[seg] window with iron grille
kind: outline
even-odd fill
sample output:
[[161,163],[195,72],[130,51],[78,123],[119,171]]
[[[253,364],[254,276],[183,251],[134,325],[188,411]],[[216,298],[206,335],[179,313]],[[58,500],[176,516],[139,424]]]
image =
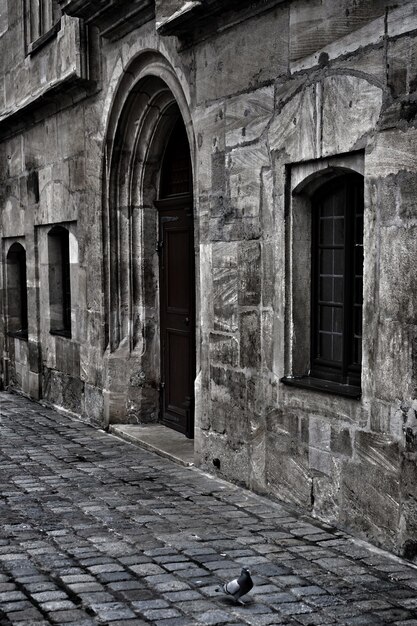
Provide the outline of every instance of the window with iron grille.
[[311,377],[335,382],[360,388],[362,349],[363,217],[363,179],[361,175],[351,174],[340,177],[320,187],[312,199],[312,271],[311,284],[312,288],[311,305]]

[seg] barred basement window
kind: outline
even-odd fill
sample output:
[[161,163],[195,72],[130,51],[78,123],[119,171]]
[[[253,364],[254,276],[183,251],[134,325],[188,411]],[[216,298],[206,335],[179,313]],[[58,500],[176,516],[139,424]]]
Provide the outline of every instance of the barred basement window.
[[69,233],[67,229],[58,225],[48,232],[49,280],[50,323],[50,333],[64,336],[71,337],[71,289],[69,239]]
[[11,246],[7,255],[6,277],[7,293],[7,326],[9,335],[27,339],[28,335],[28,322],[27,289],[26,256],[25,250],[21,244],[16,242]]

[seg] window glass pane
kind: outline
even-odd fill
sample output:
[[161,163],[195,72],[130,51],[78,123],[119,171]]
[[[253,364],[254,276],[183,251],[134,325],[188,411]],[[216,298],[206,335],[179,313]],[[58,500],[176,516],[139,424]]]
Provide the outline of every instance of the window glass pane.
[[331,337],[333,337],[333,349],[332,360],[334,361],[341,362],[342,360],[342,346],[343,344],[342,339],[342,335],[338,334],[335,334]]
[[325,333],[320,333],[319,338],[320,336],[319,347],[319,356],[326,360],[332,360],[332,335]]
[[333,320],[333,311],[332,307],[326,306],[321,306],[320,309],[320,330],[328,330],[326,331],[332,330]]
[[335,307],[333,309],[333,315],[332,330],[339,333],[342,333],[343,329],[343,310],[340,306],[339,308]]
[[333,301],[333,279],[330,277],[320,277],[320,295],[319,297],[321,301],[329,302]]
[[333,203],[331,198],[328,198],[323,200],[320,208],[320,216],[323,217],[332,217],[333,215]]
[[320,244],[323,245],[328,245],[326,246],[332,245],[333,241],[333,220],[328,218],[320,219]]
[[341,277],[334,277],[333,280],[333,301],[337,303],[343,303],[343,278]]
[[334,230],[333,241],[334,245],[343,245],[344,243],[344,219],[339,217],[334,219]]
[[323,274],[329,274],[329,275],[333,274],[333,255],[334,251],[330,249],[325,249],[320,251],[320,273]]
[[344,271],[344,250],[342,249],[335,249],[334,251],[333,249],[334,265],[334,274],[339,275],[343,275]]

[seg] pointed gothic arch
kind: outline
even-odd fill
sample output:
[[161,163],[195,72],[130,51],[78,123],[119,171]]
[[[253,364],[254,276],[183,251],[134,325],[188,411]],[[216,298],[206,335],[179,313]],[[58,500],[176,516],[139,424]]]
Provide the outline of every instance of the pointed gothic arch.
[[[182,124],[187,137],[191,165],[194,160],[194,139],[190,116],[184,94],[172,68],[162,56],[156,53],[144,53],[133,61],[121,79],[113,101],[107,131],[104,168],[103,202],[104,208],[103,223],[105,275],[106,337],[106,354],[109,361],[118,362],[118,372],[123,371],[124,375],[117,385],[119,415],[123,414],[122,402],[129,407],[136,420],[157,421],[161,378],[159,264],[157,247],[159,224],[156,202],[159,197],[161,166],[168,140],[178,123]],[[136,374],[141,376],[139,393],[136,383],[129,387]],[[113,377],[105,384],[108,394],[112,394]],[[193,202],[189,208],[193,216]]]

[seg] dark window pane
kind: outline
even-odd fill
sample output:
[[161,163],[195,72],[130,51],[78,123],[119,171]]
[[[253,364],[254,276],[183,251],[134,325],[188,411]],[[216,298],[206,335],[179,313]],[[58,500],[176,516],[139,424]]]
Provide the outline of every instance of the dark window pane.
[[330,334],[320,333],[319,354],[320,357],[326,360],[332,360],[332,335]]
[[334,219],[334,234],[333,241],[334,245],[343,245],[344,243],[344,219],[339,217]]
[[329,246],[333,244],[333,220],[327,218],[320,220],[320,244]]
[[342,335],[338,334],[334,334],[333,337],[333,351],[332,360],[339,362],[343,361],[342,360],[342,347],[343,343],[342,339]]
[[333,256],[334,250],[324,249],[320,251],[320,274],[333,274]]
[[333,311],[332,307],[324,306],[320,306],[320,330],[325,330],[327,331],[332,330],[333,324]]
[[333,301],[333,279],[330,277],[320,277],[320,301],[331,302]]
[[333,310],[333,322],[332,327],[333,331],[340,333],[344,332],[343,331],[343,309],[341,308],[336,308],[336,306]]
[[337,277],[336,276],[333,280],[333,301],[337,303],[343,303],[343,278]]
[[334,259],[334,274],[339,275],[343,275],[344,271],[344,250],[342,249],[336,249],[333,251]]
[[332,217],[333,215],[333,204],[332,199],[325,199],[322,203],[320,209],[320,217]]

